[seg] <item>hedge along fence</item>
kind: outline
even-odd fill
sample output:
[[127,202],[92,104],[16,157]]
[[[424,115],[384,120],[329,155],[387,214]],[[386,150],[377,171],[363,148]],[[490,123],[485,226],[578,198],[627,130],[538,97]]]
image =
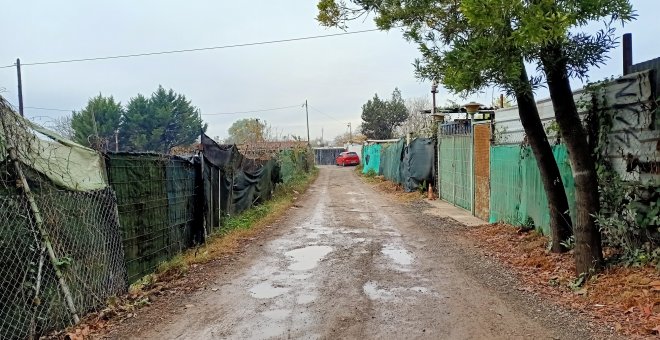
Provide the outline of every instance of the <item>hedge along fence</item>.
[[160,263],[168,260],[185,249],[202,242],[203,233],[202,224],[203,211],[198,203],[203,194],[197,180],[198,172],[194,163],[180,157],[152,154],[111,153],[106,155],[108,179],[116,194],[127,271],[129,282],[133,282],[141,277],[154,271]]
[[[536,160],[530,147],[517,145],[491,146],[490,153],[490,223],[503,222],[519,225],[533,226],[545,234],[549,234],[550,217],[547,197],[542,182]],[[568,152],[565,145],[561,144],[552,147],[554,156],[560,171],[572,215],[574,214],[575,204],[575,190],[574,181],[568,157]]]
[[402,184],[403,156],[405,144],[405,140],[401,139],[398,142],[384,145],[381,150],[379,174],[384,176],[388,180],[398,184]]

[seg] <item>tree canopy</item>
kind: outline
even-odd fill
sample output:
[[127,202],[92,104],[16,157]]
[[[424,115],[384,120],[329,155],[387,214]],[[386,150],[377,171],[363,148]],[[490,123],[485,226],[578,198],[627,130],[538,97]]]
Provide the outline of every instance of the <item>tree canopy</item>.
[[130,100],[128,104],[122,121],[121,134],[125,149],[137,151],[153,151],[166,152],[174,146],[189,145],[195,142],[202,131],[206,131],[206,125],[202,121],[197,107],[193,106],[185,96],[159,86],[149,99],[140,94]]
[[268,134],[267,130],[268,126],[265,121],[253,118],[245,118],[235,121],[229,128],[227,142],[238,144],[244,144],[249,143],[262,142],[266,140]]
[[71,119],[71,127],[74,133],[73,136],[75,141],[82,145],[104,150],[114,150],[115,146],[115,134],[119,128],[123,111],[121,103],[116,101],[112,96],[108,97],[99,94],[97,97],[90,98],[85,108],[80,111],[73,111]]
[[367,101],[362,107],[362,119],[361,132],[370,139],[389,139],[394,137],[395,129],[403,123],[408,117],[408,112],[400,91],[397,87],[393,92],[390,100],[381,100],[376,93],[372,99]]
[[[535,88],[542,85],[545,75],[562,137],[566,142],[573,170],[581,176],[576,180],[577,222],[574,227],[576,243],[576,268],[578,273],[585,273],[602,262],[600,235],[592,217],[598,212],[598,195],[595,169],[586,138],[574,101],[569,81],[570,77],[585,78],[590,67],[598,66],[606,60],[606,53],[616,46],[616,38],[611,24],[616,21],[625,22],[634,19],[635,15],[628,0],[541,0],[519,1],[483,0],[352,0],[348,1],[320,0],[318,4],[319,13],[317,19],[324,25],[345,28],[347,22],[368,13],[375,13],[375,23],[385,31],[400,26],[406,38],[418,44],[422,57],[415,62],[416,75],[422,79],[437,80],[450,90],[464,94],[472,93],[489,86],[500,87],[515,97],[519,107],[521,121],[538,162],[549,202],[560,202],[561,206],[551,206],[551,210],[565,211],[566,199],[559,175],[540,121],[533,94]],[[604,28],[595,34],[580,31],[588,22],[605,21]],[[542,74],[530,78],[526,70],[526,62],[536,64]],[[553,226],[553,251],[558,247],[556,230]],[[558,215],[550,218],[556,222],[570,217],[565,212],[562,219]]]
[[[203,123],[198,109],[183,95],[160,87],[148,98],[140,94],[130,99],[125,109],[111,97],[104,97],[100,95],[89,100],[85,109],[78,112],[74,112],[71,118],[71,127],[75,140],[84,145],[90,146],[103,150],[116,150],[115,136],[119,142],[119,150],[126,151],[150,151],[167,153],[173,146],[191,145],[198,139],[200,132],[206,130],[207,125]],[[65,130],[65,126],[59,126],[58,129]],[[97,122],[95,127],[93,116]]]

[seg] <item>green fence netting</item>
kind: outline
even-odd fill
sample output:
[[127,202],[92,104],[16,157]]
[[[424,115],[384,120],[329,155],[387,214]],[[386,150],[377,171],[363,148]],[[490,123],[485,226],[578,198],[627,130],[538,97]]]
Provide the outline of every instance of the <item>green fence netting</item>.
[[[549,234],[549,223],[550,219],[547,200],[536,161],[530,148],[513,145],[491,146],[490,163],[491,189],[490,210],[490,223],[501,221],[517,225],[528,225],[533,222],[534,226],[545,234]],[[553,152],[559,168],[565,188],[571,212],[574,212],[575,200],[574,182],[568,158],[568,153],[565,145],[553,146]]]
[[383,175],[388,180],[401,185],[403,182],[402,176],[403,160],[405,141],[402,139],[397,142],[383,146],[381,153],[379,174]]
[[195,206],[197,191],[195,183],[195,169],[192,163],[164,155],[148,154],[113,153],[106,156],[109,182],[116,193],[129,282],[133,282],[142,276],[154,271],[160,263],[169,259],[199,240],[201,221],[196,217]]
[[380,144],[370,144],[372,145],[367,145],[362,148],[362,159],[363,169],[362,171],[365,175],[371,171],[372,173],[379,174],[381,157],[381,148],[382,148]]

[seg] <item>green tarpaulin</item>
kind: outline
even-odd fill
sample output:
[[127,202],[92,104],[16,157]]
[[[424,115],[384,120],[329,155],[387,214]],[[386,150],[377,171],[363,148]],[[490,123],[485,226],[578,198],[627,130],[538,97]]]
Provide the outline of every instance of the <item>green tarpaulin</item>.
[[370,144],[372,145],[367,145],[362,148],[362,157],[363,173],[366,174],[370,172],[377,174],[379,174],[381,154],[381,148],[382,148],[380,144]]
[[[517,225],[526,225],[533,223],[536,228],[544,233],[549,235],[549,223],[550,219],[547,199],[536,161],[530,148],[526,147],[522,148],[516,145],[491,146],[490,165],[491,187],[490,210],[490,223],[501,221]],[[558,145],[553,147],[553,153],[558,164],[566,192],[571,212],[575,211],[575,197],[574,182],[568,158],[568,153],[565,145]]]

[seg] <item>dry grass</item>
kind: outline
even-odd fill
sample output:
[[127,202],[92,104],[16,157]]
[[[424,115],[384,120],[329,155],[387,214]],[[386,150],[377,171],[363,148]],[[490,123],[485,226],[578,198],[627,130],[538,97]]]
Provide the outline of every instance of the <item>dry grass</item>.
[[660,273],[656,268],[648,266],[644,267],[625,267],[612,265],[579,286],[574,271],[574,261],[571,253],[563,254],[553,254],[546,250],[547,238],[534,232],[520,232],[514,227],[503,224],[494,224],[480,227],[468,231],[468,236],[477,242],[479,246],[492,256],[514,269],[521,277],[527,286],[520,289],[537,292],[565,306],[585,312],[592,318],[614,328],[622,334],[637,337],[657,336],[660,329]]
[[409,192],[405,192],[403,186],[387,180],[384,176],[369,176],[359,173],[359,174],[363,181],[374,186],[378,190],[388,194],[392,196],[397,200],[401,202],[407,203],[415,201],[424,199],[425,196],[421,193],[417,191]]

